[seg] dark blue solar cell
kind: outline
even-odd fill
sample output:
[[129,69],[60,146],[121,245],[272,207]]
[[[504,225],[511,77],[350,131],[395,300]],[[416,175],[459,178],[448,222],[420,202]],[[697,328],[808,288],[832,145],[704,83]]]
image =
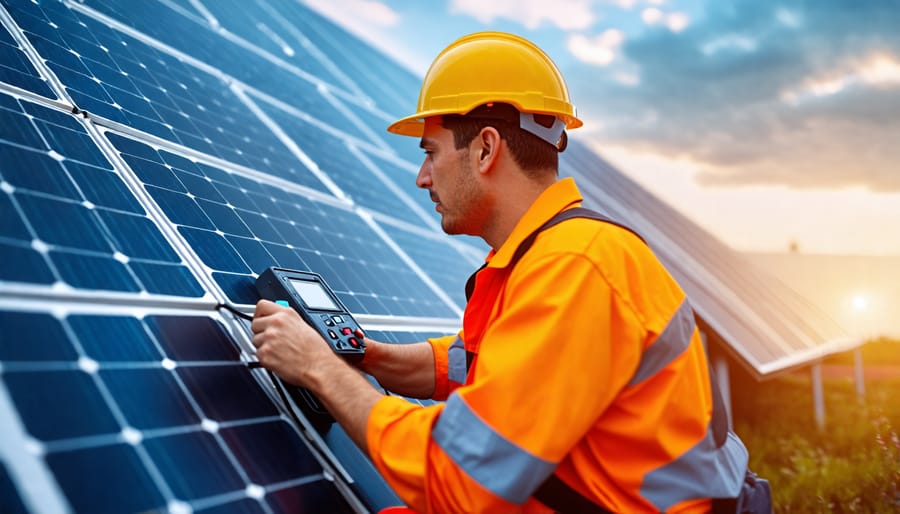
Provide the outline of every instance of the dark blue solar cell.
[[285,242],[282,236],[276,231],[271,222],[272,220],[254,212],[242,211],[240,216],[244,222],[250,229],[255,237],[257,237],[264,241],[275,242]]
[[[40,253],[29,247],[4,244],[0,241],[0,253],[3,257],[3,264],[0,268],[0,280],[40,284],[51,284],[56,280],[45,259]],[[0,216],[0,222],[4,221]]]
[[165,189],[152,186],[146,186],[146,188],[156,202],[162,209],[171,222],[178,225],[184,225],[192,227],[214,230],[214,225],[198,205],[195,200],[184,194],[175,192]]
[[154,161],[161,164],[163,162],[158,152],[148,145],[122,136],[112,132],[106,132],[105,135],[123,155],[136,156],[146,160]]
[[[176,371],[188,388],[191,394],[207,417],[219,421],[227,421],[267,417],[277,415],[278,411],[260,387],[247,368],[241,365],[229,365],[225,366],[178,366]],[[260,454],[255,458],[266,458]]]
[[7,514],[27,514],[28,512],[21,498],[18,493],[16,485],[12,480],[4,463],[0,460],[0,512]]
[[84,289],[95,289],[134,292],[140,291],[140,288],[125,265],[109,256],[99,256],[62,251],[50,250],[48,254],[60,275],[61,279],[73,287]]
[[237,208],[247,211],[256,212],[260,211],[260,207],[249,194],[241,190],[239,186],[233,186],[226,183],[217,183],[216,186],[220,193],[226,201]]
[[122,154],[126,161],[141,181],[146,184],[158,186],[165,189],[184,193],[186,191],[184,187],[173,172],[163,164],[126,154]]
[[[331,514],[339,514],[356,512],[347,504],[333,482],[322,480],[276,491],[266,496],[267,503],[274,510],[278,512],[327,512]],[[403,505],[399,501],[393,505]]]
[[106,385],[130,426],[141,430],[197,424],[200,420],[169,370],[160,369],[122,369],[100,370],[100,377]]
[[93,435],[118,433],[120,429],[93,380],[93,376],[78,370],[71,371],[31,371],[27,372],[3,371],[3,381],[13,400],[28,432],[35,437],[42,440],[52,440]]
[[235,345],[225,331],[221,324],[210,318],[198,316],[154,316],[146,317],[145,322],[160,343],[167,356],[176,361],[236,361],[239,357],[239,353]]
[[258,273],[270,266],[278,264],[278,260],[265,249],[270,245],[263,246],[258,240],[232,236],[226,236],[226,238],[240,255],[247,265],[253,270]]
[[164,150],[160,150],[159,153],[160,158],[167,164],[178,170],[202,177],[204,175],[197,163],[183,156]]
[[37,313],[0,311],[0,361],[73,361],[78,359],[78,355],[58,320],[48,314]]
[[17,193],[15,196],[24,213],[40,239],[48,243],[74,248],[97,251],[112,254],[109,243],[97,226],[97,220],[90,209],[80,204],[55,200],[37,196]]
[[128,263],[132,271],[144,286],[147,291],[155,294],[194,297],[200,297],[204,295],[204,290],[187,268],[179,264],[178,265],[162,263],[144,262],[133,260]]
[[19,112],[21,111],[21,107],[15,97],[9,96],[5,94],[0,94],[0,107],[8,111]]
[[78,200],[82,199],[60,163],[43,152],[37,152],[8,145],[0,145],[0,175],[8,182],[18,188],[41,192],[56,196]]
[[116,173],[112,171],[81,164],[74,161],[66,161],[64,166],[80,189],[86,199],[96,205],[113,209],[140,214],[144,214],[144,210]]
[[159,350],[154,346],[152,339],[138,319],[127,316],[70,315],[66,319],[76,336],[84,351],[85,355],[99,362],[108,362],[161,361],[163,357]]
[[[314,248],[310,238],[305,232],[305,228],[292,223],[288,221],[277,218],[270,217],[269,220],[272,226],[280,235],[280,239],[289,242],[294,246],[300,248]],[[314,231],[308,231],[315,237],[316,235]]]
[[[15,112],[5,109],[0,109],[0,140],[3,140],[24,145],[32,148],[45,149],[46,146],[33,125],[25,115],[19,112]],[[1,94],[0,97],[7,98],[11,98]]]
[[206,265],[214,270],[238,273],[249,273],[247,266],[224,237],[214,232],[186,227],[179,227],[179,231]]
[[13,204],[9,196],[5,194],[0,194],[0,237],[10,238],[19,240],[30,241],[32,237],[17,210]]
[[255,287],[252,276],[217,272],[213,272],[212,276],[215,281],[230,300],[235,303],[240,304],[254,304],[260,299]]
[[215,225],[216,229],[228,234],[247,237],[252,235],[250,231],[237,215],[233,209],[223,204],[209,201],[204,199],[198,199],[197,201],[201,208]]
[[[115,98],[117,104],[121,106],[125,111],[136,116],[130,116],[131,118],[142,119],[151,118],[156,114],[151,104],[144,98],[122,90],[115,90],[112,94]],[[110,81],[98,76],[98,65],[91,68],[95,76],[105,83],[108,89],[110,86]]]
[[192,500],[237,491],[243,493],[246,486],[237,471],[231,463],[214,437],[207,432],[195,432],[167,437],[151,438],[143,441],[143,445],[176,497],[183,500]]
[[[200,162],[194,163],[200,171],[200,174],[209,178],[219,184],[223,184],[235,187],[240,187],[237,177],[235,173]],[[192,171],[186,168],[184,168],[188,171]]]
[[181,260],[164,237],[157,226],[148,218],[144,216],[138,216],[99,209],[97,213],[109,230],[118,244],[118,248],[121,252],[130,257],[168,262],[177,262]]
[[[295,250],[282,245],[267,243],[264,246],[273,257],[279,266],[290,269],[303,270],[311,270],[309,266],[300,256]],[[256,267],[253,271],[259,274],[263,268]]]
[[173,170],[178,179],[191,194],[198,198],[208,200],[222,204],[226,203],[225,199],[211,182],[204,177],[183,171],[176,168]]
[[166,512],[166,501],[158,490],[140,458],[133,447],[121,444],[47,454],[46,459],[47,463],[60,485],[75,512],[89,513],[140,512]]
[[287,422],[279,420],[270,422],[238,426],[221,429],[219,433],[233,452],[253,483],[264,485],[282,482],[299,477],[321,473],[322,469],[295,429]]

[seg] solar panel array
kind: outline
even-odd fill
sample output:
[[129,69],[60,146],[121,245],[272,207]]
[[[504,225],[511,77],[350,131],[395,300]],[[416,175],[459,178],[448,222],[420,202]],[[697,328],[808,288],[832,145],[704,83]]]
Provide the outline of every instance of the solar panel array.
[[264,268],[276,266],[319,272],[374,338],[400,344],[456,330],[464,303],[461,287],[484,253],[474,240],[451,239],[442,233],[431,201],[413,184],[419,157],[415,141],[385,136],[384,127],[412,103],[419,79],[296,2],[161,0],[143,2],[3,0],[0,12],[0,478],[0,512],[370,512],[400,502],[339,427],[318,429],[305,420],[295,425],[265,371],[246,367],[253,356],[248,322],[216,308],[226,302],[249,313],[258,298],[252,283]]

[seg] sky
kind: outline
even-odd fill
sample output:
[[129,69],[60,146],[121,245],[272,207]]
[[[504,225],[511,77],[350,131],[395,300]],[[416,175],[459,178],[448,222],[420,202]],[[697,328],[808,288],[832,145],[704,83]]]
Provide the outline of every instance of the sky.
[[[308,4],[422,76],[437,53],[460,36],[482,30],[514,32],[531,40],[548,52],[566,78],[572,99],[585,126],[570,135],[591,145],[600,155],[737,251],[900,256],[900,29],[900,0],[817,0],[813,1],[717,0],[303,0]],[[414,111],[416,97],[412,94],[409,114]]]

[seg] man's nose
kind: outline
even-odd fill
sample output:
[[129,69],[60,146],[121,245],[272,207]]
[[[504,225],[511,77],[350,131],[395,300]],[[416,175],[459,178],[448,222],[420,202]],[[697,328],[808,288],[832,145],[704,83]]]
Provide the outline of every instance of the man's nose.
[[416,178],[416,183],[417,187],[424,189],[428,189],[432,186],[431,173],[431,168],[430,164],[426,158],[420,168]]

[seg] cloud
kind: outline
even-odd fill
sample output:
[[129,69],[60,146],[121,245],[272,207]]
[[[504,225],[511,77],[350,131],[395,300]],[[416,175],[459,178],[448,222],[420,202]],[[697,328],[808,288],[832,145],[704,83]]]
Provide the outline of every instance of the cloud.
[[499,17],[519,23],[530,29],[536,29],[545,21],[563,30],[582,30],[591,26],[596,18],[591,8],[591,0],[557,0],[553,2],[547,2],[543,0],[450,0],[450,13],[468,15],[487,25]]
[[339,23],[358,32],[362,29],[373,24],[382,27],[391,27],[397,25],[401,17],[385,3],[373,0],[303,0],[307,5]]
[[[572,91],[590,91],[590,95],[575,95],[582,118],[604,121],[598,135],[609,143],[692,160],[702,166],[701,181],[719,185],[779,184],[796,188],[835,188],[858,185],[881,191],[900,191],[900,175],[895,168],[900,159],[900,52],[900,11],[883,2],[845,4],[839,0],[820,0],[814,7],[785,9],[767,2],[743,1],[708,3],[704,15],[678,34],[668,30],[651,30],[629,35],[619,48],[619,57],[634,67],[634,74],[640,78],[639,87],[623,85],[611,70],[598,69],[569,78]],[[660,25],[664,16],[650,15]]]
[[592,38],[581,34],[575,34],[568,37],[567,42],[567,47],[574,56],[581,61],[590,64],[605,66],[611,63],[615,60],[618,50],[624,40],[624,35],[620,30],[614,29],[608,29],[601,34]]

